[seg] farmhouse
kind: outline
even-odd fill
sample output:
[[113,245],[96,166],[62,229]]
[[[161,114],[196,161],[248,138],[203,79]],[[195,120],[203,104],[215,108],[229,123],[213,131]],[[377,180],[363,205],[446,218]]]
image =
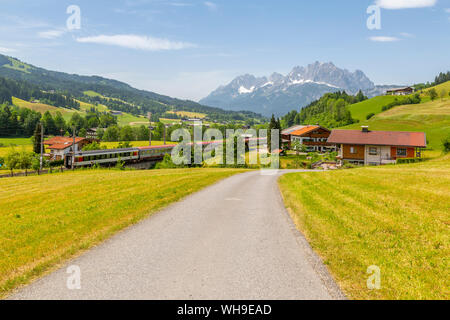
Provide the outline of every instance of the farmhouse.
[[327,140],[331,132],[327,129],[318,125],[298,125],[300,126],[295,126],[282,131],[282,143],[287,144],[289,149],[294,148],[294,143],[298,141],[300,144],[305,145],[307,151],[317,151],[321,152],[335,149],[335,145],[327,142]]
[[[49,146],[46,148],[50,149],[50,160],[63,160],[65,155],[69,153],[74,151],[72,147],[73,143],[73,137],[68,137],[56,136],[49,139],[44,142],[44,145]],[[80,152],[85,145],[91,143],[88,139],[80,137],[75,137],[75,152]]]
[[414,89],[411,87],[407,87],[403,88],[399,88],[395,89],[387,90],[386,94],[389,95],[408,95],[414,93]]
[[426,134],[422,132],[406,132],[384,131],[370,131],[367,126],[363,126],[361,130],[333,130],[328,140],[329,143],[337,144],[339,151],[338,159],[366,165],[376,165],[396,163],[397,159],[404,158],[412,158],[421,157],[421,149],[426,147]]

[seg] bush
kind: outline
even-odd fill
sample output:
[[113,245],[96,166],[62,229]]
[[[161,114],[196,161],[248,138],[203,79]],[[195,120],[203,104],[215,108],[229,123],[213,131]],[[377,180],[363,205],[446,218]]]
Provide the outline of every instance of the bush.
[[421,158],[399,158],[401,159],[397,159],[397,164],[401,164],[414,163],[421,162],[424,160]]
[[51,169],[51,167],[56,167],[63,166],[64,164],[64,160],[57,160],[53,161],[49,161],[48,163],[48,165]]
[[446,153],[450,152],[450,134],[447,138],[443,139],[442,144],[444,152]]
[[119,158],[115,166],[115,169],[120,170],[125,170],[125,165],[124,161],[123,161]]
[[155,167],[155,169],[172,169],[181,167],[183,166],[178,166],[172,162],[171,155],[167,154],[165,154],[163,160],[163,161],[157,163]]
[[371,113],[366,116],[366,120],[368,120],[372,118],[372,117],[376,115],[373,113]]
[[382,107],[382,111],[386,111],[396,106],[403,105],[415,104],[419,104],[421,101],[420,95],[418,93],[411,97],[407,97],[402,99],[397,99],[397,98],[392,102]]

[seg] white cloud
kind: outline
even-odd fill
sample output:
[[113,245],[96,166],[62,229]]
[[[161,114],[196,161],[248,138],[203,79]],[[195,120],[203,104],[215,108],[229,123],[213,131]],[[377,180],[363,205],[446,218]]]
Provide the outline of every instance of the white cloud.
[[0,53],[7,54],[16,52],[17,50],[11,48],[1,47],[0,48]]
[[131,34],[125,35],[103,35],[87,37],[83,37],[77,38],[77,42],[84,43],[95,43],[99,44],[112,45],[129,48],[143,50],[151,51],[174,50],[178,50],[188,48],[197,47],[193,43],[171,41],[167,39],[135,35]]
[[396,37],[382,36],[376,36],[368,38],[372,41],[377,42],[395,42],[400,40],[400,39]]
[[217,8],[217,4],[214,3],[209,1],[205,1],[204,4],[209,10],[213,11],[217,11],[218,7]]
[[386,9],[394,9],[392,10],[399,9],[418,8],[429,7],[433,7],[437,2],[437,0],[377,0],[376,3],[379,7]]
[[48,31],[43,31],[38,33],[38,36],[41,38],[50,39],[57,38],[63,35],[66,31],[64,30],[46,30]]

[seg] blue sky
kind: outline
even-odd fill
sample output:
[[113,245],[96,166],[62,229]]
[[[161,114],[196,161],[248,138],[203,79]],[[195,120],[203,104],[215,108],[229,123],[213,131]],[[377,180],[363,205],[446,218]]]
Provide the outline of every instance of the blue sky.
[[[260,76],[278,72],[286,74],[295,66],[319,61],[324,62],[332,61],[339,67],[353,71],[360,68],[377,84],[409,84],[430,80],[439,72],[450,70],[450,0],[314,0],[277,1],[253,0],[201,1],[193,0],[134,0],[116,1],[94,0],[42,0],[38,1],[20,0],[0,0],[0,52],[48,69],[87,75],[99,75],[124,81],[138,88],[182,98],[198,100],[220,85],[228,83],[236,76],[247,73]],[[368,30],[366,22],[369,16],[365,10],[375,3],[381,8],[381,30]],[[65,12],[70,5],[77,5],[81,10],[81,29],[68,30],[66,22],[70,15]]]

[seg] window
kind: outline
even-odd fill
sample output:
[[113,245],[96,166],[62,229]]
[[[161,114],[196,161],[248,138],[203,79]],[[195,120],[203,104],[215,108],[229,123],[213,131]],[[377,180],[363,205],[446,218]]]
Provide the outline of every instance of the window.
[[405,148],[397,148],[397,156],[402,156],[406,157],[407,155],[407,149]]
[[370,147],[369,150],[369,155],[377,155],[378,153],[378,149],[375,147]]
[[350,146],[350,153],[352,154],[356,154],[357,153],[356,148],[352,146],[351,148]]

